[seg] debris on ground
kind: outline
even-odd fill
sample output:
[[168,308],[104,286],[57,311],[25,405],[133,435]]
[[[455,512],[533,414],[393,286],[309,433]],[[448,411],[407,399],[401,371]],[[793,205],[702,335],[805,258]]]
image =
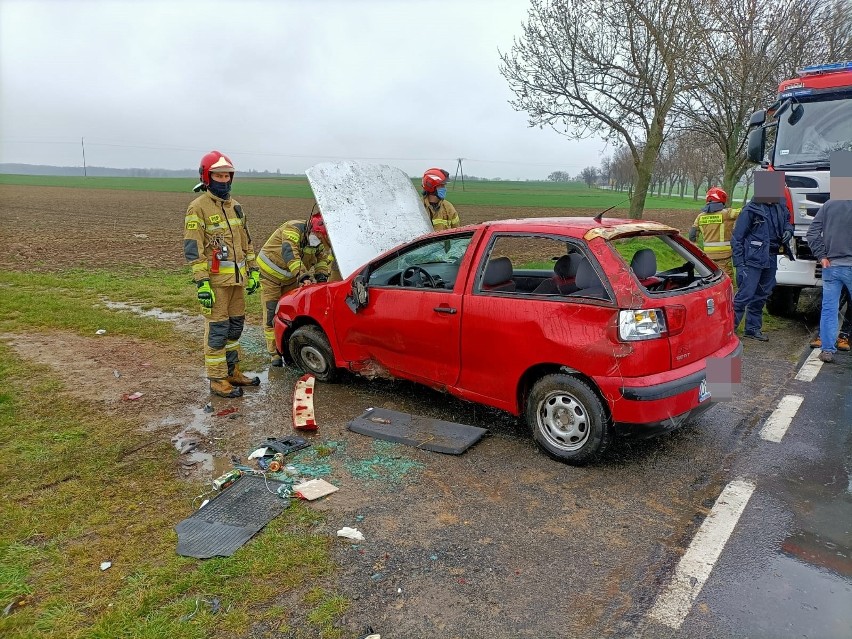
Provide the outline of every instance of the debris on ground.
[[344,527],[337,531],[336,536],[358,541],[363,541],[365,540],[364,536],[358,529],[349,527]]
[[426,466],[422,463],[403,456],[399,453],[400,447],[392,442],[378,441],[373,441],[374,456],[359,461],[351,460],[345,462],[345,467],[352,476],[362,480],[386,481],[392,483],[399,483],[409,472],[422,470]]
[[363,414],[348,423],[349,430],[378,439],[399,443],[430,451],[460,455],[487,434],[487,429],[379,408],[368,408]]
[[117,370],[114,370],[113,373],[115,378],[117,379],[121,377],[121,373]]
[[293,486],[293,490],[296,495],[305,500],[312,501],[319,498],[337,491],[338,487],[322,479],[313,479]]
[[102,335],[107,333],[106,329],[99,329],[95,331],[96,336],[97,335]]
[[138,392],[130,393],[131,394],[126,393],[122,395],[122,399],[126,401],[131,401],[140,399],[144,394],[144,393],[136,391]]
[[105,571],[111,567],[112,563],[111,561],[105,561],[100,563],[100,569],[101,571]]
[[218,411],[218,412],[214,413],[215,417],[227,416],[237,412],[239,410],[235,407],[229,407]]
[[207,413],[212,413],[214,409],[212,403],[207,403],[204,408],[204,412]]
[[221,491],[228,487],[241,477],[243,473],[238,469],[232,469],[212,481],[213,490]]
[[27,605],[28,600],[26,595],[19,595],[12,600],[3,610],[3,616],[8,616],[17,610]]
[[313,400],[314,387],[315,379],[313,375],[305,374],[296,383],[293,396],[293,427],[298,430],[315,431],[318,429],[315,419]]

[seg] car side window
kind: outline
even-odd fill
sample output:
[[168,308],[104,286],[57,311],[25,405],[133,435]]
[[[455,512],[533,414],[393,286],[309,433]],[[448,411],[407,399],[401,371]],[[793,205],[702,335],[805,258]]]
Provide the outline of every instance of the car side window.
[[444,237],[404,248],[371,268],[367,286],[397,287],[426,289],[452,289],[456,281],[460,264],[470,244],[473,234],[469,233],[463,235]]
[[536,296],[561,298],[567,296],[610,299],[606,289],[583,248],[581,240],[551,236],[521,235],[500,235],[495,238],[478,275],[475,293],[520,296]]
[[705,278],[711,276],[712,272],[683,245],[667,234],[657,234],[617,238],[611,241],[611,245],[620,256],[644,289],[651,294],[660,294],[681,289],[700,286]]

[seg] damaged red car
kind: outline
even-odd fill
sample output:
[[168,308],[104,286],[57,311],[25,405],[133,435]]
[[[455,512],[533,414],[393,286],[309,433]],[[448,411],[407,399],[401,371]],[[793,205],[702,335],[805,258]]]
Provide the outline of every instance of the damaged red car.
[[[352,180],[394,182],[386,173],[348,162],[308,174],[324,216],[344,281],[304,287],[281,297],[274,322],[277,347],[287,361],[330,383],[342,370],[409,380],[524,417],[537,444],[550,456],[571,463],[585,463],[600,457],[618,432],[647,435],[674,429],[712,406],[706,376],[707,358],[740,358],[741,346],[734,332],[731,281],[698,248],[680,236],[677,230],[655,222],[568,217],[495,221],[429,234],[428,218],[406,177],[387,189],[388,197],[353,198],[341,206],[339,187],[327,199],[328,185]],[[416,237],[380,253],[358,265],[348,259],[349,245],[362,252],[364,240],[384,219],[392,222],[395,233],[417,233]],[[400,201],[410,212],[399,214]],[[414,199],[400,196],[407,188]]]

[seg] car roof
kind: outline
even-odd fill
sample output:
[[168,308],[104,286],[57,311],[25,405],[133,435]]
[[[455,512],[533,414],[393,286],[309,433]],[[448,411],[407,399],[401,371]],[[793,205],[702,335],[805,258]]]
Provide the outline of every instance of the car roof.
[[524,218],[494,221],[489,221],[471,226],[509,232],[554,232],[588,240],[598,237],[609,239],[620,236],[645,232],[667,233],[680,232],[674,228],[656,221],[649,221],[613,218],[607,218],[598,222],[592,217],[540,217],[538,218]]

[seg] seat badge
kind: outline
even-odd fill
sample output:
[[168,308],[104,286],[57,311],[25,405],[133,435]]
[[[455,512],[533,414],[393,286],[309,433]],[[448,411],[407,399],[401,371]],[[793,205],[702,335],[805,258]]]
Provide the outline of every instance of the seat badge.
[[709,316],[713,314],[715,310],[715,304],[714,300],[711,298],[706,300],[706,304],[707,314]]

